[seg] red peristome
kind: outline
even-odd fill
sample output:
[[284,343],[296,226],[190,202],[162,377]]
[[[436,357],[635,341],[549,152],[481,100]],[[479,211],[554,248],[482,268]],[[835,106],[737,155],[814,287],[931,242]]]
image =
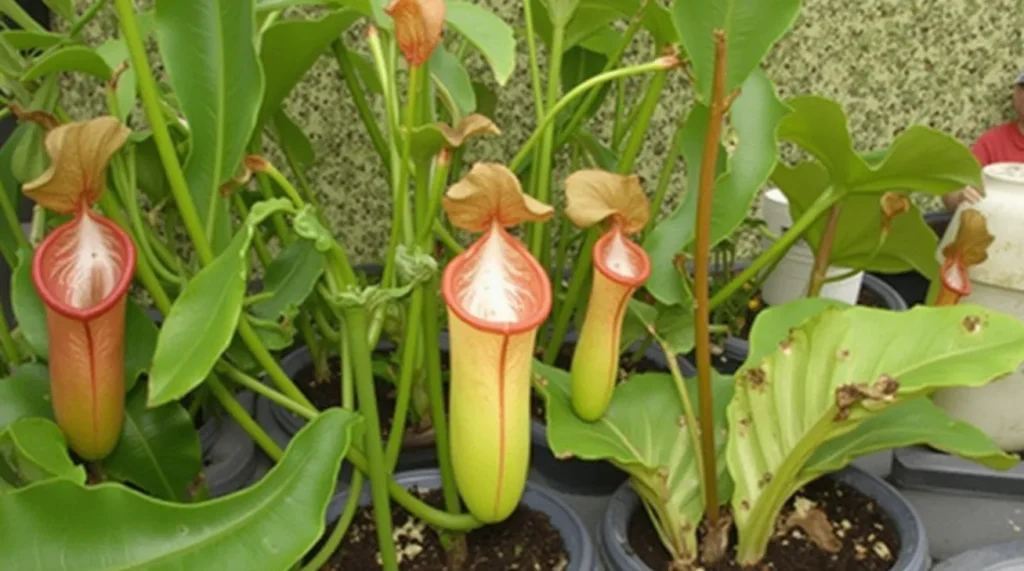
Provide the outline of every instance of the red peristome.
[[46,307],[50,358],[51,395],[57,422],[64,432],[72,449],[84,459],[93,460],[106,456],[115,446],[121,431],[124,405],[124,339],[126,294],[134,273],[136,258],[135,248],[129,236],[113,223],[85,208],[72,220],[53,231],[36,250],[32,268],[33,282]]
[[[609,279],[621,285],[636,288],[644,284],[650,275],[651,267],[649,258],[643,249],[623,235],[619,227],[615,226],[601,237],[595,244],[593,250],[593,262],[596,269]],[[625,263],[634,270],[630,273],[622,271],[621,263]]]

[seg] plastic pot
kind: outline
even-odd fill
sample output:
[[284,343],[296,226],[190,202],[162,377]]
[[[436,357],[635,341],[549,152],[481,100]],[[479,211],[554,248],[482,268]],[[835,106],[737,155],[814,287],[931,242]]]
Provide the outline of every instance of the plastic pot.
[[[592,542],[584,524],[575,512],[552,492],[536,482],[527,481],[522,503],[535,510],[545,513],[549,518],[553,526],[560,534],[569,555],[569,561],[566,571],[592,571],[597,568],[597,556]],[[397,474],[395,478],[397,483],[408,489],[415,487],[426,489],[436,489],[441,487],[441,479],[438,469],[421,469]],[[328,525],[337,521],[349,496],[346,490],[338,493],[331,501],[327,510]],[[367,506],[371,504],[368,486],[364,486],[360,500],[360,506]]]
[[[261,398],[257,408],[257,421],[280,446],[285,447],[291,439],[306,423],[305,419],[287,410]],[[403,448],[396,467],[397,472],[437,466],[437,458],[432,431],[421,434],[412,434],[407,429],[403,441]],[[285,373],[293,379],[302,371],[312,366],[312,359],[308,347],[303,346],[288,354],[280,364]],[[442,351],[447,351],[448,345],[447,332],[441,332],[439,343]],[[389,351],[394,349],[393,345],[383,341],[377,346],[377,351]],[[351,473],[350,469],[342,468],[342,475],[346,477]]]
[[[531,467],[549,485],[560,492],[579,495],[601,496],[610,494],[626,480],[627,475],[608,461],[589,461],[573,458],[561,460],[555,456],[548,444],[546,424],[537,419],[531,419]],[[668,366],[665,354],[657,347],[651,347],[643,354],[647,359],[660,364],[668,371]],[[696,374],[691,364],[680,356],[679,363],[682,374],[688,377]]]
[[1024,569],[1024,541],[1014,541],[969,551],[942,562],[934,567],[932,571],[1011,571]]
[[[928,542],[922,522],[911,504],[894,488],[879,478],[855,467],[851,466],[830,476],[854,488],[874,500],[881,510],[885,512],[895,524],[900,540],[900,549],[891,571],[927,571],[931,565]],[[647,571],[651,569],[632,551],[628,538],[629,519],[640,505],[640,499],[628,483],[620,487],[612,497],[600,525],[598,536],[598,546],[601,558],[609,571]]]
[[[745,339],[734,337],[730,337],[725,341],[722,355],[714,359],[715,368],[725,374],[733,374],[746,360],[749,353],[749,342]],[[881,301],[884,308],[893,311],[904,311],[908,309],[907,304],[894,288],[874,275],[864,274],[862,289],[867,290]]]
[[[241,426],[228,416],[212,418],[198,429],[203,459],[205,464],[204,473],[211,497],[221,496],[241,489],[249,485],[259,462],[259,456],[254,442]],[[256,399],[252,393],[245,391],[237,395],[238,400],[248,413],[252,414]]]

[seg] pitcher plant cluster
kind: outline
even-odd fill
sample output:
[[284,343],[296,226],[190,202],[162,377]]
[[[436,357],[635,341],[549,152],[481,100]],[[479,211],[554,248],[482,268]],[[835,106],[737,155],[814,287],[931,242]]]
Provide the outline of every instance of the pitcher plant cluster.
[[[961,143],[928,127],[909,127],[884,150],[856,152],[841,105],[814,95],[781,101],[759,62],[797,17],[799,0],[763,3],[628,0],[604,11],[578,0],[523,2],[535,127],[510,160],[467,163],[468,149],[478,137],[501,135],[493,100],[513,76],[517,43],[512,27],[475,2],[408,0],[328,3],[309,13],[290,0],[157,0],[142,13],[131,0],[95,0],[82,15],[63,9],[68,32],[48,32],[15,5],[0,7],[21,29],[0,31],[0,73],[18,129],[0,151],[0,253],[13,269],[14,328],[0,313],[0,442],[5,460],[0,465],[0,513],[23,513],[16,525],[0,517],[14,568],[53,568],[58,557],[130,568],[160,560],[184,567],[320,568],[344,540],[368,479],[382,568],[398,569],[390,502],[443,532],[451,569],[466,559],[465,532],[508,518],[522,499],[529,469],[531,389],[544,397],[549,444],[560,456],[610,460],[628,474],[677,569],[687,569],[722,558],[735,527],[738,559],[747,565],[761,559],[787,499],[803,485],[879,448],[922,442],[999,468],[1014,463],[978,430],[949,420],[927,397],[936,388],[980,385],[1016,368],[1024,342],[1024,325],[1009,317],[955,303],[970,290],[967,268],[982,261],[992,240],[979,213],[967,210],[959,238],[935,258],[936,241],[908,194],[940,195],[980,183],[980,166]],[[310,178],[318,150],[289,114],[286,99],[324,53],[332,55],[390,190],[389,244],[376,272],[354,265]],[[748,362],[731,378],[711,370],[711,333],[734,333],[731,323],[711,323],[714,310],[750,292],[799,239],[817,251],[808,299],[763,311],[752,326]],[[261,481],[223,499],[208,501],[196,423],[224,415],[234,420],[277,465]],[[830,265],[891,273],[913,268],[935,280],[934,306],[899,315],[817,299]],[[743,270],[712,268],[709,256],[743,226],[759,190],[770,182],[787,194],[795,223]],[[679,118],[657,179],[648,189],[634,172],[656,110],[675,76],[685,76],[696,100]],[[410,432],[434,434],[444,505],[433,507],[395,482],[395,470]],[[338,378],[339,406],[320,411],[277,361],[283,351],[308,347],[317,382]],[[67,71],[95,79],[109,109],[104,117],[73,120],[62,107],[57,77]],[[244,389],[309,422],[284,451],[235,394]],[[325,538],[323,518],[344,460],[354,466],[342,516]],[[95,47],[82,40],[82,27],[103,14],[117,16],[118,34]],[[624,370],[652,345],[665,354],[667,371],[629,375]],[[374,383],[392,382],[396,406],[385,438]],[[22,234],[16,213],[18,188],[36,203],[29,236]],[[792,166],[777,159],[781,141],[796,143],[810,158]],[[480,55],[494,78],[473,80],[465,62]],[[154,38],[167,80],[158,82],[145,46]],[[610,137],[592,129],[600,109],[611,111]],[[639,45],[651,54],[645,62],[627,66],[622,58]],[[685,189],[668,194],[681,159],[687,169]],[[684,379],[678,363],[692,353],[698,377]],[[43,555],[31,547],[43,539],[66,547]],[[913,425],[953,427],[943,431],[900,430]]]

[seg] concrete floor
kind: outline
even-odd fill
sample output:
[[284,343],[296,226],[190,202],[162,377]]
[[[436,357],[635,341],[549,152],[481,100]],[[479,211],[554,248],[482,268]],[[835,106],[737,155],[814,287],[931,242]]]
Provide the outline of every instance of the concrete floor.
[[[998,499],[908,490],[902,491],[917,510],[924,523],[931,548],[931,554],[936,563],[965,551],[991,545],[1024,539],[1024,495],[1017,502],[1010,499]],[[581,518],[588,526],[592,538],[597,538],[598,526],[608,501],[607,497],[580,496],[558,493],[562,498],[573,507]],[[862,458],[854,463],[859,467],[883,478],[889,475],[891,463],[891,452],[885,452]],[[531,479],[544,480],[539,474],[531,474]]]

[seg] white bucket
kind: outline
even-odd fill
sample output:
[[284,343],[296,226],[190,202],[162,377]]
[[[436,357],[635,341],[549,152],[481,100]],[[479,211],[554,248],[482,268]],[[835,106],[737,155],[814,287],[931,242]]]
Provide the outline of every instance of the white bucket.
[[[814,254],[805,241],[801,240],[793,245],[762,285],[762,298],[767,305],[780,305],[805,297],[809,287],[810,278],[814,263]],[[762,214],[768,228],[774,235],[782,235],[793,224],[787,199],[779,189],[769,189],[764,195],[762,206]],[[840,281],[825,283],[820,293],[820,297],[838,300],[850,304],[857,304],[863,280],[863,273],[858,273]],[[826,277],[833,277],[849,273],[850,269],[831,265],[826,273]],[[765,247],[770,246],[770,241],[766,240]]]

